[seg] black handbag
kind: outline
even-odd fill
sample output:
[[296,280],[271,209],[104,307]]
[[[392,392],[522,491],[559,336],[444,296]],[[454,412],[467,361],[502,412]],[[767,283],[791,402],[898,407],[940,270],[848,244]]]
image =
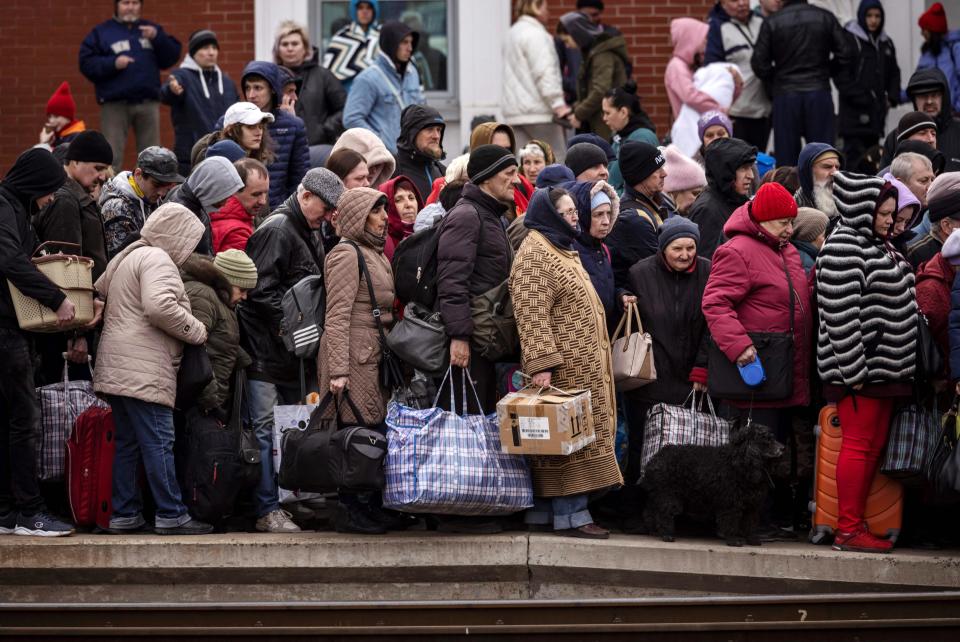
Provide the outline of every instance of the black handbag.
[[201,393],[212,380],[214,376],[211,361],[204,345],[185,344],[183,350],[177,378],[177,386],[175,408],[185,410],[192,406]]
[[405,306],[403,319],[396,323],[386,338],[387,346],[393,354],[415,369],[428,374],[439,376],[445,372],[449,356],[449,343],[439,312],[432,312],[424,306],[415,302],[410,302]]
[[243,488],[254,488],[259,482],[261,477],[261,454],[258,440],[255,431],[250,423],[244,421],[242,412],[247,378],[244,369],[237,368],[235,375],[234,396],[229,427],[238,437],[238,454],[241,464],[239,475],[239,482]]
[[958,447],[958,406],[960,399],[956,397],[951,408],[944,416],[942,423],[942,429],[932,455],[929,460],[926,471],[926,476],[933,488],[938,499],[955,499],[960,493],[960,447]]
[[344,238],[342,242],[349,244],[355,249],[361,274],[366,281],[372,307],[372,311],[379,335],[379,341],[381,349],[381,356],[379,366],[379,377],[382,388],[392,391],[403,386],[404,382],[402,367],[399,359],[393,353],[388,346],[381,318],[381,310],[377,304],[369,272],[365,261],[359,248],[354,242]]
[[343,397],[360,423],[359,425],[346,425],[341,418],[339,400],[336,401],[336,418],[324,416],[334,396],[328,392],[311,416],[305,430],[293,429],[285,431],[281,440],[282,457],[278,484],[285,489],[306,492],[335,492],[342,489],[357,490],[381,490],[385,483],[383,462],[387,452],[387,443],[384,426],[364,426],[358,410],[350,398],[348,390],[344,390]]
[[726,355],[716,344],[711,336],[708,342],[708,389],[711,396],[726,400],[745,401],[768,401],[785,400],[793,394],[794,342],[795,314],[795,292],[785,257],[781,252],[781,256],[790,294],[790,332],[753,332],[748,334],[764,369],[765,381],[756,387],[747,386],[741,376],[736,362],[728,359]]
[[917,322],[917,346],[916,379],[922,381],[931,381],[941,376],[945,363],[944,356],[936,342],[929,327],[928,320],[922,312],[918,311]]

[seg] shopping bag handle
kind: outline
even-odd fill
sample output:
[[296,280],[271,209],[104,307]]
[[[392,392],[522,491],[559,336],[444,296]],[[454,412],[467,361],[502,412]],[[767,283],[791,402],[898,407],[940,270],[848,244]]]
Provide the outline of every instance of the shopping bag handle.
[[[468,381],[480,414],[486,415],[483,408],[468,368],[461,368],[463,371],[462,394],[462,408],[463,415],[467,415],[467,385]],[[449,365],[447,370],[439,386],[433,403],[433,407],[438,407],[439,400],[444,386],[449,380],[450,384],[450,410],[457,415],[456,406],[454,385],[452,379],[452,370],[453,366]]]
[[[637,304],[635,303],[629,303],[625,308],[624,313],[613,334],[611,341],[614,342],[623,337],[628,337],[634,333],[633,328],[633,321],[636,320],[636,332],[640,334],[644,333],[642,322]],[[625,352],[629,350],[629,344],[625,341],[622,351]],[[625,328],[625,333],[621,333]]]

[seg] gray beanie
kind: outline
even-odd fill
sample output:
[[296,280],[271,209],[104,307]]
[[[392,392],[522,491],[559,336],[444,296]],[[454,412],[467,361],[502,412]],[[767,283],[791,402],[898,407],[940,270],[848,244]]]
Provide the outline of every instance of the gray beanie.
[[658,232],[658,241],[659,251],[662,253],[671,242],[679,238],[692,238],[698,245],[700,240],[700,234],[698,225],[688,219],[681,216],[675,215],[663,222]]
[[304,188],[322,199],[330,208],[335,208],[341,196],[345,190],[343,183],[339,177],[327,168],[315,168],[308,171],[303,178],[301,182]]

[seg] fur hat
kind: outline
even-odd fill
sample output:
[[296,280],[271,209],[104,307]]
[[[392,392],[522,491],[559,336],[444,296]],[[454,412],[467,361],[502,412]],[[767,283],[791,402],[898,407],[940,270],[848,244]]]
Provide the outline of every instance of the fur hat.
[[707,184],[705,172],[702,166],[687,156],[677,147],[671,144],[664,149],[665,163],[664,167],[667,174],[664,184],[664,191],[670,193],[683,191],[700,187],[705,188]]

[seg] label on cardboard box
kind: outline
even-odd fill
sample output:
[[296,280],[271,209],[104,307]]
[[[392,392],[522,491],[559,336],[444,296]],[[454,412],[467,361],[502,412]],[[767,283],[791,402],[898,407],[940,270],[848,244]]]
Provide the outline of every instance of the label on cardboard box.
[[523,440],[550,440],[550,433],[549,420],[545,417],[530,417],[522,416],[518,418],[520,435]]

